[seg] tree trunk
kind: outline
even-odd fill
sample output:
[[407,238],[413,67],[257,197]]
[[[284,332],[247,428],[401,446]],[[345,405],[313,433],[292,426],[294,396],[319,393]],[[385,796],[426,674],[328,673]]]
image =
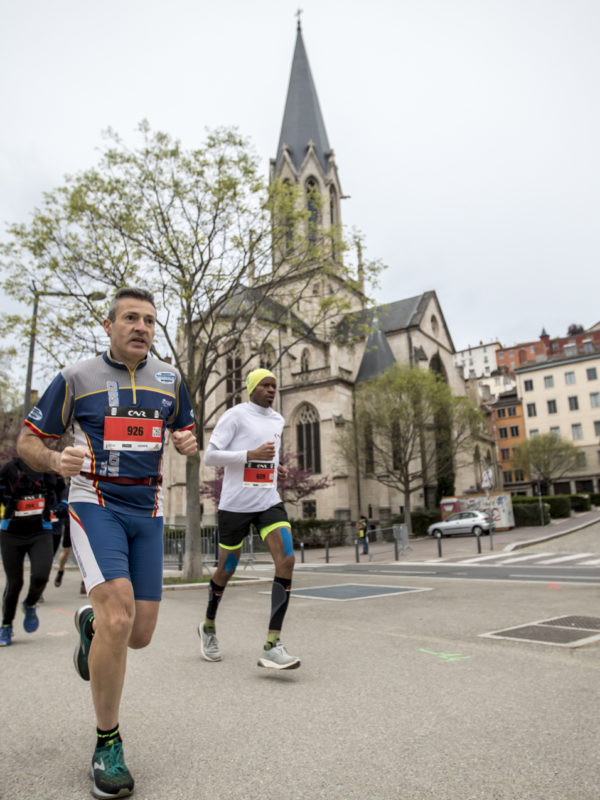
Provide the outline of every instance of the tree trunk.
[[410,536],[412,532],[411,505],[411,497],[410,488],[404,491],[404,520],[407,527],[408,535]]
[[203,562],[201,540],[201,516],[199,482],[200,455],[196,454],[187,458],[186,463],[186,521],[185,554],[183,570],[183,578],[188,579],[200,579],[203,575]]

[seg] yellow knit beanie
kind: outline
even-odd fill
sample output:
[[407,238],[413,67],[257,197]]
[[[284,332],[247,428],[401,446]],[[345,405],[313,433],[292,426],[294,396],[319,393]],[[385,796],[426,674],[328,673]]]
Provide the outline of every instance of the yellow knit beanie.
[[246,379],[246,385],[249,397],[253,392],[261,381],[268,377],[276,379],[276,376],[269,370],[262,368],[258,368],[249,373]]

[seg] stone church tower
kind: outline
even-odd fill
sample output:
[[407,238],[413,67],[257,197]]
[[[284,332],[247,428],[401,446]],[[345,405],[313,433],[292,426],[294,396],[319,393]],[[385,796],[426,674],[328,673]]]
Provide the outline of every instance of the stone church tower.
[[[331,252],[331,263],[315,270],[293,309],[297,324],[310,319],[311,303],[331,295],[344,295],[348,311],[315,330],[307,326],[307,336],[287,339],[286,325],[274,331],[267,348],[255,353],[245,371],[261,366],[272,367],[278,378],[278,400],[275,407],[285,417],[284,448],[288,453],[300,453],[299,464],[318,477],[327,476],[331,485],[296,505],[285,500],[291,518],[310,517],[355,522],[362,512],[383,526],[402,509],[403,497],[370,477],[361,477],[353,464],[347,464],[338,453],[336,442],[342,425],[353,418],[355,386],[373,379],[394,363],[440,372],[456,394],[465,394],[465,383],[453,363],[454,347],[435,291],[368,309],[360,271],[349,284],[340,253]],[[305,199],[310,237],[311,223],[314,230],[341,229],[341,200],[343,196],[338,168],[329,142],[308,59],[299,22],[277,154],[270,164],[270,180],[290,181]],[[475,463],[455,474],[458,494],[477,486],[479,466]],[[412,507],[432,506],[436,488],[435,479],[413,494]],[[175,494],[177,485],[174,481],[173,502],[165,495],[165,517],[168,522],[181,521],[184,511]],[[241,368],[227,398],[227,406],[246,400]],[[204,502],[204,524],[216,522],[216,509],[208,501]],[[293,298],[298,277],[291,271],[284,290]],[[201,466],[201,481],[214,480],[214,470]],[[232,366],[223,364],[223,374],[229,374]],[[207,442],[214,422],[204,431]]]

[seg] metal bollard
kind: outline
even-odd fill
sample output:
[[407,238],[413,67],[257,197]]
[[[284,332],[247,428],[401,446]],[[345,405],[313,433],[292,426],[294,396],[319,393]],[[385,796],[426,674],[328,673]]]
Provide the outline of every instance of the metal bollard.
[[329,563],[329,540],[327,539],[325,543],[325,562],[328,563]]
[[442,548],[441,539],[442,537],[440,532],[436,533],[438,552],[438,557],[442,558]]
[[394,558],[397,562],[399,559],[399,554],[398,539],[394,531],[394,538],[393,536],[394,546]]
[[306,562],[305,561],[304,554],[304,541],[300,542],[301,562],[302,563]]
[[179,541],[178,543],[177,541],[178,557],[178,567],[179,571],[183,571],[183,546],[181,541]]
[[360,560],[359,555],[359,544],[358,539],[354,539],[355,553],[355,558],[357,564]]
[[481,547],[480,534],[478,529],[476,533],[477,545],[477,549],[478,553],[481,553],[482,551]]

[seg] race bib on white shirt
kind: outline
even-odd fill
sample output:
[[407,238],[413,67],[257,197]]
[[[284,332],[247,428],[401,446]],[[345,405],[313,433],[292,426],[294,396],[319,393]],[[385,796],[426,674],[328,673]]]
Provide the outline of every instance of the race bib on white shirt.
[[276,472],[274,462],[269,462],[247,461],[244,466],[242,486],[262,489],[270,489],[274,487],[275,483],[275,476]]

